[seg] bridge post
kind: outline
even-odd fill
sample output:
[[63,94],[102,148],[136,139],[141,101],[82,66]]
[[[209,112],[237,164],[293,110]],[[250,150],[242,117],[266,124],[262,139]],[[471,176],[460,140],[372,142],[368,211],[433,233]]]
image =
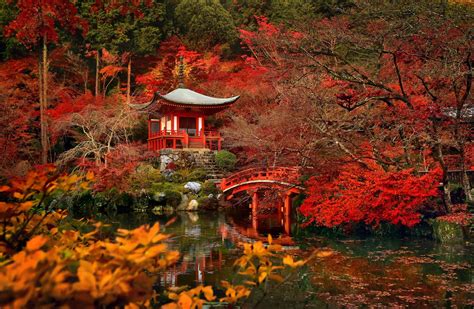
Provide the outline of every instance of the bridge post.
[[284,229],[285,233],[289,235],[291,232],[291,205],[292,207],[291,193],[289,192],[285,194],[284,199],[284,203],[283,212],[284,217],[283,221],[284,225]]
[[252,194],[252,202],[251,206],[252,210],[252,229],[253,227],[256,231],[258,227],[257,214],[258,206],[259,202],[258,197],[258,192],[256,191],[255,190]]

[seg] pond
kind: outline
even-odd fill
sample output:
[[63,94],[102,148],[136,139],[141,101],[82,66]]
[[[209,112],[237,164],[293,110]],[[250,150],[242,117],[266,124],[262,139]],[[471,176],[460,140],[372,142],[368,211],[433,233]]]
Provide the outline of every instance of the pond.
[[[304,266],[287,281],[268,293],[258,307],[263,308],[285,308],[358,307],[362,306],[375,307],[470,307],[474,306],[474,273],[472,268],[474,256],[474,244],[454,245],[443,245],[429,239],[417,238],[398,239],[377,237],[359,238],[303,237],[296,234],[291,237],[284,234],[281,241],[289,252],[302,256],[308,256],[313,250],[323,248],[333,250],[334,254],[330,257],[316,259]],[[165,233],[173,235],[169,246],[181,252],[180,262],[158,278],[157,286],[165,287],[187,285],[191,287],[201,284],[217,286],[221,280],[234,281],[240,277],[233,267],[233,262],[241,253],[240,242],[249,242],[270,233],[276,236],[284,231],[277,218],[270,216],[260,220],[256,231],[254,222],[246,216],[238,217],[222,213],[203,213],[182,212],[169,216],[158,216],[143,213],[116,215],[107,221],[118,227],[133,228],[143,224],[158,222],[168,225],[162,229]],[[243,307],[253,307],[261,295],[254,293],[252,298]]]

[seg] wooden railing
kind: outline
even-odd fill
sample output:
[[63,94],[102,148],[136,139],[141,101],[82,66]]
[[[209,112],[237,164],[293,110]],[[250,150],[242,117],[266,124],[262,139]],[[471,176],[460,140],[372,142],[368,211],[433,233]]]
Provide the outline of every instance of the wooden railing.
[[[176,149],[180,141],[180,143],[182,148],[189,148],[190,142],[193,141],[199,141],[200,147],[212,149],[217,150],[221,150],[221,143],[222,139],[220,133],[217,131],[207,131],[201,130],[196,132],[196,136],[191,136],[184,130],[161,130],[159,131],[150,133],[148,140],[148,149],[154,151],[166,148],[171,148]],[[169,141],[172,145],[166,145]]]
[[[176,149],[177,147],[178,141],[181,141],[182,147],[186,149],[189,142],[189,136],[185,130],[159,130],[161,131],[151,133],[148,139],[148,149],[154,151],[166,148],[171,148]],[[168,147],[167,143],[169,140],[172,144],[171,147]]]
[[212,150],[221,150],[222,138],[219,131],[211,131],[207,130],[209,131],[204,131],[205,140],[204,141],[204,146],[205,144],[207,149],[208,148]]
[[235,173],[228,177],[221,180],[221,191],[239,184],[254,180],[268,180],[281,181],[296,184],[298,181],[299,173],[299,169],[295,167],[270,167],[268,168],[252,168],[248,169]]

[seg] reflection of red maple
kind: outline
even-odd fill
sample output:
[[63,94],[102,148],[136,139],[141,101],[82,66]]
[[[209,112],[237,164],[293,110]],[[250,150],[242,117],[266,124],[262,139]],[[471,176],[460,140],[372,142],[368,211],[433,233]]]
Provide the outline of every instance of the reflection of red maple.
[[474,218],[472,214],[468,212],[468,209],[467,204],[456,204],[451,207],[451,211],[452,213],[442,216],[438,217],[439,220],[447,222],[454,223],[461,225],[467,226]]

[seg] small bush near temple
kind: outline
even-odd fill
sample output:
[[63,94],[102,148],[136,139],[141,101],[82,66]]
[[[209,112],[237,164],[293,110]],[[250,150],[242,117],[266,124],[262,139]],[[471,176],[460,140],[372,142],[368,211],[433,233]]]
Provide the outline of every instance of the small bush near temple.
[[215,156],[215,159],[217,167],[225,171],[230,171],[234,169],[237,162],[237,159],[236,155],[226,150],[221,150],[223,151],[218,151]]

